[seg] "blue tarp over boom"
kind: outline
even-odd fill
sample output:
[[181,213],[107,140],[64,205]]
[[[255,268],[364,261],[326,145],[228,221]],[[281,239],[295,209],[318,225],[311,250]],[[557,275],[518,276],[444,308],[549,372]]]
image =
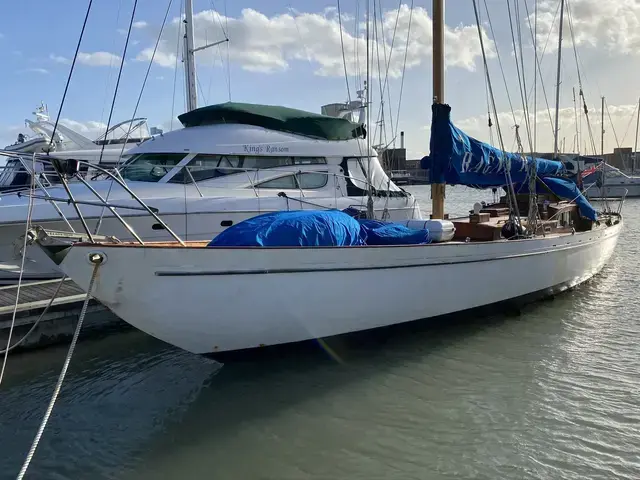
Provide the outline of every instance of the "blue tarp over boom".
[[[529,157],[524,158],[518,154],[504,152],[498,148],[470,137],[453,125],[450,118],[451,106],[443,104],[433,104],[432,109],[433,116],[431,128],[430,155],[422,159],[422,168],[429,169],[430,183],[445,183],[453,185],[463,185],[479,188],[499,187],[508,184],[504,173],[509,170],[514,184],[524,182],[527,178],[527,163],[534,161]],[[535,158],[538,177],[560,175],[563,171],[563,164],[558,161]]]

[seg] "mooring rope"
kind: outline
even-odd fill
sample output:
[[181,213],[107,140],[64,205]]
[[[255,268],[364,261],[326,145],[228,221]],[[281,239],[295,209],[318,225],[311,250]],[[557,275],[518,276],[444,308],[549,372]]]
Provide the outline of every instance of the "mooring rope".
[[[0,370],[0,385],[1,385],[4,375],[8,358],[8,353],[11,349],[11,340],[13,333],[19,302],[20,293],[25,263],[29,229],[31,225],[31,221],[33,206],[33,195],[29,195],[27,210],[27,214],[21,260],[20,269],[12,318],[7,340],[7,345],[4,350],[4,355],[1,369]],[[35,191],[35,153],[33,157],[30,191],[31,193]]]
[[72,356],[74,352],[87,310],[88,304],[91,299],[91,294],[98,271],[99,266],[102,264],[103,259],[100,257],[91,260],[94,265],[93,271],[87,291],[87,296],[82,307],[79,318],[70,346],[57,382],[48,406],[36,435],[22,467],[17,477],[17,480],[22,480],[27,470],[34,455],[52,412],[64,381]]

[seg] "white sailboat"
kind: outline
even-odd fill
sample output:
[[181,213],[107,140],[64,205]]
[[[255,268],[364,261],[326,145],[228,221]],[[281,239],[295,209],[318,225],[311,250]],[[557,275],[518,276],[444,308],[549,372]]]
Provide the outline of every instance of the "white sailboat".
[[[212,353],[288,343],[370,329],[457,312],[502,301],[561,291],[591,278],[606,264],[615,248],[622,226],[622,217],[615,213],[597,213],[578,192],[578,204],[558,200],[559,196],[575,194],[577,186],[556,176],[562,171],[562,163],[507,154],[469,137],[452,125],[444,98],[444,0],[433,0],[434,95],[431,157],[433,181],[433,225],[444,224],[444,180],[465,184],[504,185],[505,176],[511,178],[504,201],[485,208],[477,204],[469,217],[453,220],[456,230],[454,239],[418,245],[282,247],[207,247],[207,242],[164,242],[141,245],[107,240],[61,244],[43,230],[34,231],[35,243],[73,280],[128,323],[160,339],[194,353]],[[555,193],[517,195],[511,185],[528,183],[527,170],[535,166],[540,184]],[[517,210],[534,206],[540,208],[540,215],[517,224]]]

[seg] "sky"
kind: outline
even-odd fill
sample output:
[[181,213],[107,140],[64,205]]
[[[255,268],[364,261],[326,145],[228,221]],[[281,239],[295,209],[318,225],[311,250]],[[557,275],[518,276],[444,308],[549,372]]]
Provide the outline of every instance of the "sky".
[[[227,38],[227,43],[196,53],[199,106],[230,101],[283,105],[319,113],[321,105],[353,99],[366,76],[366,0],[321,1],[317,0],[194,0],[195,47]],[[516,124],[523,150],[552,151],[558,44],[558,0],[477,0],[486,59],[497,115],[491,114],[493,127],[487,127],[488,89],[473,3],[469,0],[446,0],[445,68],[445,101],[451,105],[453,122],[470,135],[499,146],[498,125],[506,150],[517,150]],[[184,78],[180,39],[181,0],[138,0],[132,17],[135,0],[93,0],[61,116],[63,123],[93,139],[110,125],[134,116],[147,116],[150,125],[168,130],[181,127],[176,117],[185,111]],[[600,152],[601,96],[606,97],[604,149],[634,145],[640,73],[640,2],[633,0],[570,0],[564,16],[558,141],[565,151]],[[432,92],[431,0],[369,0],[371,118],[379,120],[381,100],[384,96],[384,143],[393,143],[404,130],[409,159],[428,155]],[[0,23],[0,59],[5,67],[0,78],[0,147],[14,142],[19,132],[31,133],[23,124],[42,100],[54,119],[58,112],[89,2],[85,0],[22,0],[19,11],[30,12],[28,29],[22,21]],[[581,107],[573,101],[581,83],[589,112],[590,131]],[[0,2],[0,18],[12,18],[16,12],[16,3]],[[109,118],[122,57],[124,62],[112,114]],[[534,70],[536,49],[540,68]],[[378,139],[380,126],[371,128]],[[142,89],[147,68],[150,74]],[[169,16],[160,34],[166,12]],[[125,46],[130,24],[129,44]]]

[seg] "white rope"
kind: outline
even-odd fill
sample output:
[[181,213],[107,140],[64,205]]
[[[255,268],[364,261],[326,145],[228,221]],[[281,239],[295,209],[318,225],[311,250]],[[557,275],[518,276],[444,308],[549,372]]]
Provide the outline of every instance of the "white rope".
[[4,351],[4,355],[1,369],[0,370],[0,385],[1,385],[6,367],[9,352],[11,349],[11,342],[18,308],[26,255],[28,236],[28,232],[31,225],[31,221],[33,205],[33,193],[35,189],[35,153],[33,157],[30,192],[28,203],[27,215],[26,222],[20,269],[12,318],[7,341],[7,345]]
[[17,477],[17,480],[22,480],[27,470],[34,455],[52,412],[59,394],[69,366],[72,356],[74,352],[87,310],[88,304],[91,299],[91,292],[101,263],[95,263],[94,269],[91,278],[88,288],[87,293],[72,340],[55,388],[48,406],[24,463]]

